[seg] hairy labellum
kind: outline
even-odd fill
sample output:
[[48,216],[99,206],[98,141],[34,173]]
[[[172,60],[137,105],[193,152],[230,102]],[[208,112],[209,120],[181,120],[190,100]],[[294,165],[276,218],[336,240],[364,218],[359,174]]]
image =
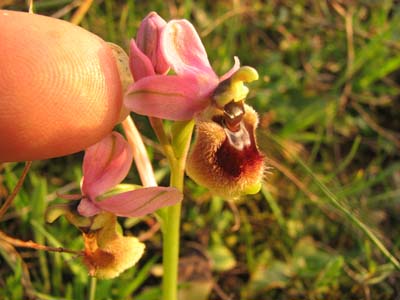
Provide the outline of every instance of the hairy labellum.
[[234,198],[244,194],[250,194],[258,192],[260,187],[264,172],[264,157],[259,151],[256,143],[255,132],[258,122],[258,118],[254,109],[247,105],[243,105],[244,112],[241,120],[238,120],[238,126],[233,128],[227,124],[226,117],[226,113],[215,107],[211,107],[202,113],[196,122],[196,136],[194,144],[188,158],[187,167],[187,173],[195,182],[208,188],[213,192],[224,197],[230,198]]

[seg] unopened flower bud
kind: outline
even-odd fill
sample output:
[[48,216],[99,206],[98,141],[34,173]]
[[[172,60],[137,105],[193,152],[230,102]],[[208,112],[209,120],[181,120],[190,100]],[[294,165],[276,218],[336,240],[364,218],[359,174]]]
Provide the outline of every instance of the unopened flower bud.
[[160,17],[157,13],[151,12],[142,21],[137,34],[136,43],[138,48],[150,59],[155,70],[156,74],[164,74],[168,72],[169,66],[164,57],[161,50],[160,45],[160,38],[162,29],[164,28],[166,24],[165,20]]

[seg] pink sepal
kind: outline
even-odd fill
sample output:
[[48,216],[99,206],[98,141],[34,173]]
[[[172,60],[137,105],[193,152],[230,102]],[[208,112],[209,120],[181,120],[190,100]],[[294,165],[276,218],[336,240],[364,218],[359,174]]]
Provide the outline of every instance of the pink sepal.
[[118,216],[127,217],[140,217],[153,212],[160,208],[175,204],[183,199],[183,195],[176,188],[168,187],[148,187],[126,192],[111,196],[100,201],[95,201],[96,206],[106,211],[113,213]]
[[192,119],[195,113],[205,108],[208,104],[209,100],[206,94],[208,91],[200,90],[199,85],[198,78],[191,75],[179,76],[174,75],[170,76],[157,75],[144,78],[130,86],[125,97],[125,106],[129,109],[139,114],[171,120],[187,120]]
[[120,134],[116,132],[112,132],[112,133],[96,144],[86,149],[83,164],[83,171],[82,190],[83,194],[91,198],[93,198],[105,192],[122,181],[127,175],[131,166],[133,156],[129,145]]
[[151,76],[155,74],[154,68],[151,61],[150,60],[138,47],[135,41],[135,40],[132,39],[130,43],[130,44],[129,67],[134,79],[134,81],[137,81],[144,77]]
[[172,20],[165,26],[161,36],[161,49],[164,56],[169,64],[178,75],[192,74],[193,75],[199,75],[199,73],[204,73],[209,77],[217,77],[209,62],[206,51],[195,29],[191,23],[186,20]]
[[79,213],[80,214],[86,217],[90,217],[95,215],[101,212],[101,209],[93,203],[93,202],[86,198],[83,198],[80,202],[77,208],[77,209]]

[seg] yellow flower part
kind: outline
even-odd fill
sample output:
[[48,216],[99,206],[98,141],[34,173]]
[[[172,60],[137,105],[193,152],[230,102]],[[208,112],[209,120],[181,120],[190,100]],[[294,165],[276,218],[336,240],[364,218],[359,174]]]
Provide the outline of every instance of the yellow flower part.
[[249,91],[249,89],[243,84],[245,83],[254,81],[259,78],[258,72],[254,68],[247,66],[245,66],[240,68],[229,78],[219,84],[214,93],[213,99],[218,107],[223,108],[224,106],[232,101],[235,102],[241,101],[245,99]]
[[118,225],[116,216],[109,213],[99,214],[94,221],[88,233],[83,233],[85,244],[83,263],[87,266],[90,275],[102,279],[111,279],[119,276],[122,272],[135,265],[142,256],[144,252],[145,246],[136,238],[123,236],[118,230]]

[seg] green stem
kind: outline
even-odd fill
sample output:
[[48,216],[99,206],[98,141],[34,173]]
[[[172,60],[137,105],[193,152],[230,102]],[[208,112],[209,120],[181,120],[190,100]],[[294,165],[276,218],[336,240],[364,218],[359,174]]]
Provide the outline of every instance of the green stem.
[[[166,215],[163,221],[163,233],[164,237],[163,246],[163,280],[162,284],[163,296],[162,300],[177,300],[178,284],[178,274],[179,252],[180,233],[181,203],[171,206],[166,209]],[[189,147],[194,124],[193,122],[188,122],[180,123],[179,129],[173,137],[184,141],[178,144],[174,147],[174,143],[165,133],[162,120],[155,118],[150,118],[151,124],[162,146],[171,168],[170,186],[175,187],[183,193],[184,179],[184,173],[187,155]]]
[[170,162],[175,159],[174,151],[173,150],[170,139],[167,135],[164,130],[163,123],[161,119],[153,117],[148,118],[152,127],[163,149],[165,155]]
[[89,298],[89,300],[95,300],[96,289],[97,281],[96,277],[91,277],[90,280]]
[[[178,269],[179,255],[180,229],[181,207],[181,202],[167,208],[167,220],[165,227],[163,246],[163,271],[164,269],[162,287],[164,300],[177,300]],[[175,166],[171,166],[171,186],[177,187],[181,192],[183,189],[183,172]]]

